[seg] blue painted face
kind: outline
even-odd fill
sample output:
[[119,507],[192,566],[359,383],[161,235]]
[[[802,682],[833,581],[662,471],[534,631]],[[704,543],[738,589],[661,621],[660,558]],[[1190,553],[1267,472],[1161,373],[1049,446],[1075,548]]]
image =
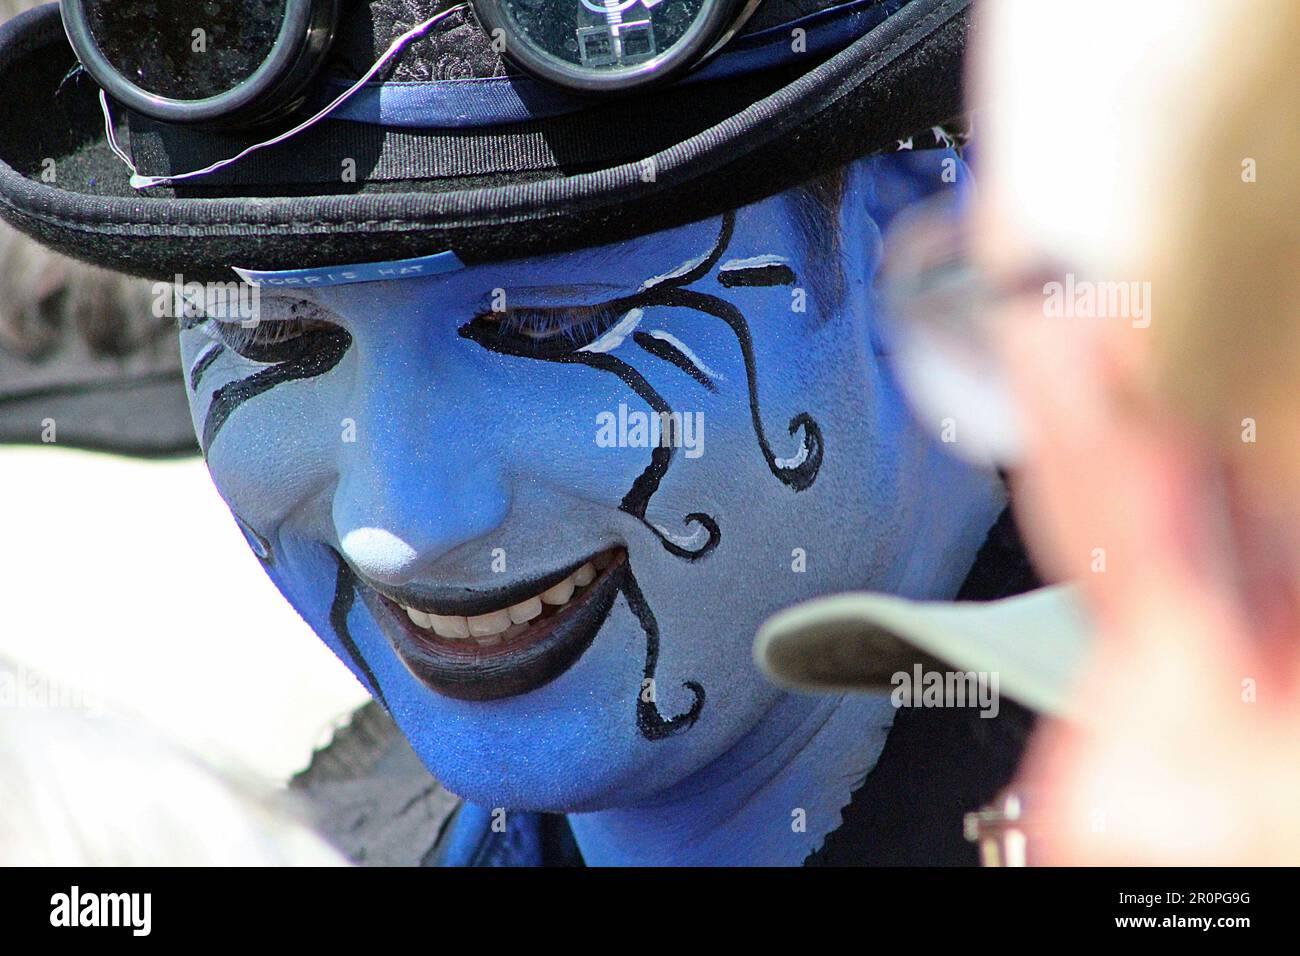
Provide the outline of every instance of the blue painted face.
[[[284,595],[389,709],[429,768],[449,789],[486,806],[574,811],[629,806],[705,779],[722,755],[745,748],[791,698],[766,683],[751,663],[751,639],[765,616],[809,596],[862,586],[924,597],[954,594],[1003,501],[997,481],[942,456],[910,418],[878,352],[872,286],[881,224],[923,192],[940,188],[943,151],[870,158],[845,169],[843,197],[822,220],[807,214],[814,201],[792,191],[718,218],[620,244],[419,278],[262,293],[260,324],[251,329],[207,319],[182,333],[195,419],[215,482]],[[826,254],[838,244],[839,270]]]

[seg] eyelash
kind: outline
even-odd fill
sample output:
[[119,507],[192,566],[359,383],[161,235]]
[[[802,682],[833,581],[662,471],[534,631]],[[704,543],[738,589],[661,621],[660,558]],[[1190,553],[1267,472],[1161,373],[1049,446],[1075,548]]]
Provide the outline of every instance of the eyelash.
[[252,361],[265,364],[274,364],[297,358],[306,352],[314,338],[312,334],[337,329],[335,324],[324,319],[330,313],[315,304],[300,300],[267,299],[261,302],[258,318],[254,325],[245,326],[240,322],[213,320],[212,326],[220,341],[227,347]]
[[592,306],[578,306],[559,308],[521,308],[482,313],[473,320],[475,324],[488,331],[498,343],[511,346],[512,350],[534,354],[555,354],[577,350],[595,341],[623,318],[627,311],[626,304],[611,302]]
[[[597,305],[556,308],[521,308],[481,313],[472,322],[486,329],[495,341],[518,353],[534,355],[553,355],[577,350],[597,340],[627,314],[626,304],[616,301]],[[252,361],[265,364],[280,363],[300,356],[310,344],[312,334],[338,327],[325,319],[329,311],[305,300],[263,299],[257,323],[250,325],[212,318],[211,328],[226,347]]]

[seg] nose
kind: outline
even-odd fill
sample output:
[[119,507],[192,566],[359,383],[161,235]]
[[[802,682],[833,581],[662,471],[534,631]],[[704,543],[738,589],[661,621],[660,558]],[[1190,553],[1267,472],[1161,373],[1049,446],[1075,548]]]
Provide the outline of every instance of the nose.
[[360,378],[364,394],[355,422],[355,442],[343,442],[331,515],[343,555],[357,570],[379,584],[399,586],[418,579],[431,563],[459,546],[488,534],[501,525],[510,511],[511,495],[499,460],[489,442],[484,440],[487,423],[469,421],[465,413],[474,406],[458,388],[440,387],[425,380],[395,381],[392,373]]

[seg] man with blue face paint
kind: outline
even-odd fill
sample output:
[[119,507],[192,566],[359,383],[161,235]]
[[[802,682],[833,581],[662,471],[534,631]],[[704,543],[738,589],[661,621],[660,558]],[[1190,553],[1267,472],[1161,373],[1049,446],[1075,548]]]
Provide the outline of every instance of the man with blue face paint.
[[[962,861],[960,814],[985,802],[1014,768],[1016,732],[980,734],[962,714],[905,720],[884,696],[804,697],[765,683],[750,657],[754,631],[772,613],[814,595],[864,587],[916,598],[995,597],[1031,583],[1006,520],[1000,479],[948,458],[910,415],[887,368],[873,287],[883,229],[914,202],[963,185],[966,169],[940,121],[956,113],[964,2],[762,2],[720,53],[679,65],[675,84],[636,85],[637,58],[675,50],[695,3],[634,4],[648,19],[564,20],[566,5],[478,10],[488,32],[463,8],[413,0],[346,5],[326,64],[291,107],[225,126],[139,102],[78,45],[87,76],[52,55],[58,16],[23,17],[0,33],[0,89],[18,75],[46,90],[78,143],[99,119],[111,133],[89,151],[29,140],[0,154],[5,216],[56,247],[182,286],[181,337],[194,424],[216,485],[277,587],[365,685],[439,784],[464,800],[449,821],[424,821],[403,837],[423,863],[758,864]],[[57,185],[41,185],[35,155],[65,156]],[[571,26],[577,39],[565,69],[545,65]],[[617,97],[601,96],[610,63],[628,65]],[[252,288],[214,301],[236,271]]]

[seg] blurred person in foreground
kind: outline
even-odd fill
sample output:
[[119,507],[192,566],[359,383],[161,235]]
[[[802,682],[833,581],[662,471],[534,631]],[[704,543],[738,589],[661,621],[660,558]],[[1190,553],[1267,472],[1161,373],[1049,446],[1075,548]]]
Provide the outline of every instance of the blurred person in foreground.
[[[1300,129],[1294,122],[1300,6],[1278,2],[1093,4],[1082,18],[1071,7],[1009,2],[985,4],[975,65],[981,193],[973,209],[934,204],[896,226],[885,261],[896,310],[894,360],[923,421],[952,423],[955,451],[1009,468],[1016,512],[1041,573],[1063,585],[988,607],[912,602],[868,594],[844,595],[786,611],[760,631],[755,655],[783,683],[807,687],[878,687],[916,660],[1001,676],[1001,692],[1055,718],[1034,740],[1027,768],[999,804],[968,819],[969,832],[996,862],[1144,864],[1271,864],[1300,862],[1300,747],[1300,269]],[[1063,116],[1070,149],[1042,131],[1044,116]]]
[[[1200,75],[1178,93],[1159,88],[1151,95],[1178,124],[1166,138],[1162,122],[1146,128],[1161,162],[1134,164],[1135,194],[1148,190],[1150,223],[1109,222],[1119,249],[1111,276],[1150,280],[1150,325],[1104,317],[1092,322],[1045,317],[1040,297],[1019,296],[1000,313],[995,335],[1023,415],[1023,460],[1013,487],[1034,554],[1047,575],[1079,584],[1097,624],[1098,647],[1073,704],[1080,720],[1053,723],[1036,739],[1024,785],[1033,830],[1042,834],[1041,862],[1133,864],[1297,864],[1300,855],[1300,488],[1300,128],[1293,117],[1300,98],[1300,5],[1254,0],[1208,9],[1202,4],[1162,5],[1169,19],[1203,23]],[[993,4],[981,68],[992,141],[1015,150],[1012,38],[1022,4]],[[1036,240],[1012,199],[1018,186],[993,152],[980,251],[996,274],[1009,276]]]

